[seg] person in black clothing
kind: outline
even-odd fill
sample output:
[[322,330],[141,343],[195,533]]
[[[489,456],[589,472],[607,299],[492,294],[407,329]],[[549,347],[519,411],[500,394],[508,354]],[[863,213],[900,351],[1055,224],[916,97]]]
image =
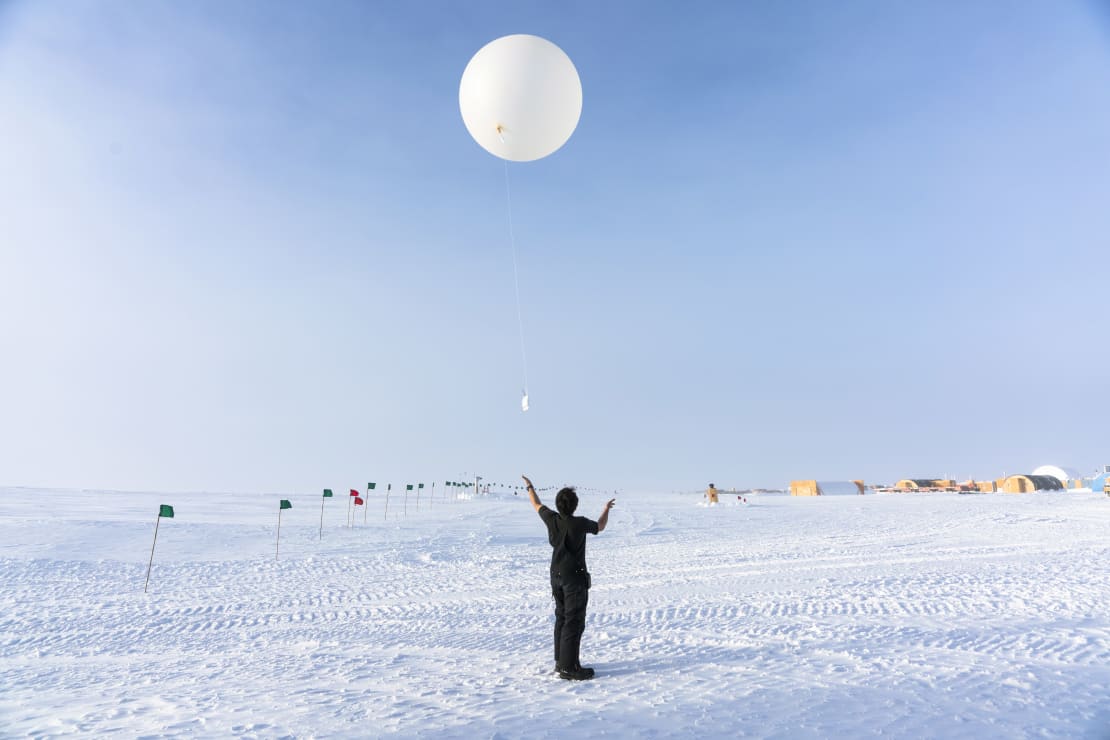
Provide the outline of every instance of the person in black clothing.
[[585,680],[593,677],[594,669],[582,667],[579,660],[580,641],[584,630],[590,578],[585,559],[586,533],[597,535],[606,528],[609,510],[615,505],[615,499],[608,500],[597,522],[574,514],[579,501],[574,487],[561,488],[556,497],[557,514],[541,503],[529,478],[523,476],[532,505],[547,526],[549,542],[553,549],[550,571],[552,591],[555,602],[554,648],[557,673],[560,677],[569,680]]

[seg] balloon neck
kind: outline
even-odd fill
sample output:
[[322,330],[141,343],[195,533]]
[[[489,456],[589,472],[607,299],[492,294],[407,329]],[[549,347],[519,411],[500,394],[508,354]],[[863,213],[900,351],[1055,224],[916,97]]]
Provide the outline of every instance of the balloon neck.
[[504,129],[502,125],[498,124],[495,129],[499,138],[502,143],[505,143],[504,136]]

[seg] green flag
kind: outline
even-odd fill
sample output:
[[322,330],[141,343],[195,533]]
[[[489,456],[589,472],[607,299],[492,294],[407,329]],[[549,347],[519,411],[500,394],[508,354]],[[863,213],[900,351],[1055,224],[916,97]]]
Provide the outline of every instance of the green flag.
[[413,485],[411,484],[407,484],[406,486],[406,490],[413,490]]
[[168,505],[160,505],[159,517],[172,518],[174,517],[174,510],[172,506]]
[[280,499],[279,510],[291,509],[292,507],[290,500]]
[[324,489],[323,492],[323,497],[325,498],[329,497],[333,497],[333,494],[332,489]]
[[368,489],[373,491],[376,487],[376,483],[374,482],[369,482],[368,485]]

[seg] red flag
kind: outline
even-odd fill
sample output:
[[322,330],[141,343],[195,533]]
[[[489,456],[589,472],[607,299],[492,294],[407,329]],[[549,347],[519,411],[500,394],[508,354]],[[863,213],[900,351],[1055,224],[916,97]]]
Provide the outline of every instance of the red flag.
[[358,491],[354,489],[350,489],[350,493],[349,495],[353,497],[357,497],[360,493]]
[[363,505],[364,503],[363,499],[359,497],[356,496],[354,500],[354,505]]

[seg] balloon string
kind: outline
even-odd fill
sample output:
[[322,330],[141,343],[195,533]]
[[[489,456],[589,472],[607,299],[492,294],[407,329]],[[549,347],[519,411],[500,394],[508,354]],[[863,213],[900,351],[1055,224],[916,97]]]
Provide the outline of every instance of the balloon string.
[[505,176],[508,211],[508,221],[510,241],[513,260],[515,292],[519,334],[523,368],[524,388],[524,396],[528,395],[527,365],[519,285],[518,263],[513,224],[511,192],[508,165],[508,160],[504,160]]

